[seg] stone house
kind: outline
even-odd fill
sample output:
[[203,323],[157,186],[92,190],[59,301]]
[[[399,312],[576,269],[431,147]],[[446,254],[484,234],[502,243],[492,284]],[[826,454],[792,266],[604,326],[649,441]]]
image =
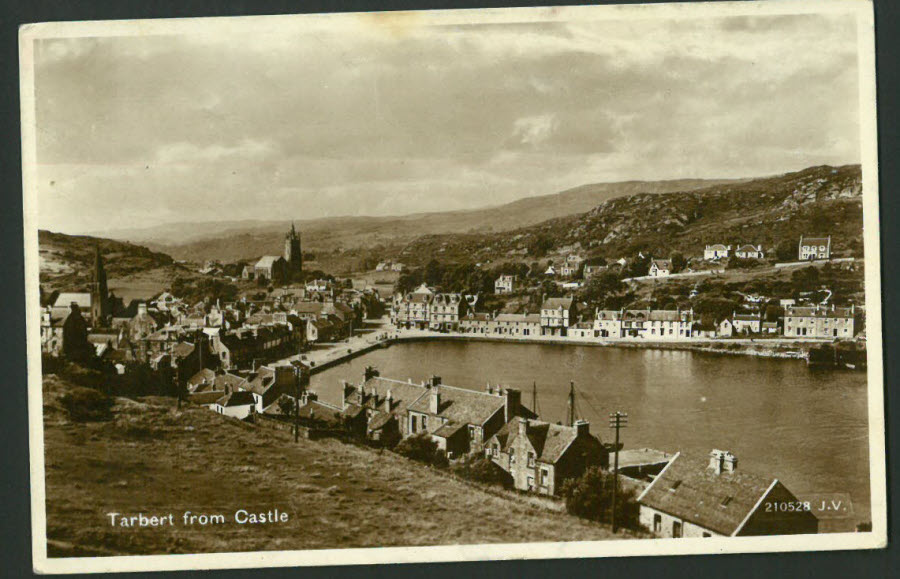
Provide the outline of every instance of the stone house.
[[734,333],[747,334],[757,334],[761,332],[762,326],[762,321],[759,314],[743,313],[739,314],[735,313],[732,317],[731,321]]
[[564,480],[582,475],[587,468],[594,466],[606,467],[608,463],[608,453],[598,437],[590,434],[590,426],[587,421],[578,420],[571,426],[549,423],[520,417],[509,422],[487,441],[485,455],[511,475],[515,489],[553,496],[557,495]]
[[419,288],[405,295],[396,295],[392,301],[391,314],[391,323],[397,327],[424,329],[428,328],[430,322],[431,304],[434,298],[434,292],[423,283]]
[[712,450],[708,462],[693,459],[678,453],[641,494],[638,498],[640,522],[657,536],[670,538],[693,537],[777,535],[786,534],[812,534],[818,532],[818,521],[811,512],[804,510],[782,510],[778,505],[797,505],[799,500],[779,480],[737,470],[737,459],[729,451]]
[[807,307],[789,306],[785,308],[784,321],[784,337],[838,338],[849,339],[854,337],[854,323],[855,307],[832,307],[817,306]]
[[439,293],[434,295],[430,305],[429,320],[428,325],[429,329],[441,331],[456,331],[459,327],[460,318],[464,316],[467,305],[461,294],[453,293]]
[[576,322],[577,314],[577,304],[573,298],[570,297],[546,298],[541,306],[541,325],[542,335],[561,336],[567,336],[569,326]]
[[594,328],[597,333],[597,337],[618,339],[623,337],[622,332],[623,328],[622,323],[623,315],[623,311],[619,310],[598,310],[595,311]]
[[261,279],[272,282],[281,282],[286,279],[287,263],[283,257],[279,256],[263,256],[254,264],[254,275],[257,280]]

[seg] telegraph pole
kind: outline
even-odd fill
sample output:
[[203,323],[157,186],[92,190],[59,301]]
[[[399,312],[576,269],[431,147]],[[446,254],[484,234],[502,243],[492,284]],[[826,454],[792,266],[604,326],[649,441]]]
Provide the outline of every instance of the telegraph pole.
[[627,413],[617,412],[609,414],[610,420],[610,428],[615,428],[614,463],[614,470],[612,504],[611,522],[613,534],[617,532],[616,510],[617,496],[619,459],[620,429],[627,427],[627,423],[628,417]]
[[532,410],[535,414],[536,415],[538,414],[537,403],[537,394],[536,381],[533,382],[532,403]]
[[570,390],[568,398],[568,421],[567,425],[571,427],[574,426],[575,420],[575,392],[574,381],[570,381]]

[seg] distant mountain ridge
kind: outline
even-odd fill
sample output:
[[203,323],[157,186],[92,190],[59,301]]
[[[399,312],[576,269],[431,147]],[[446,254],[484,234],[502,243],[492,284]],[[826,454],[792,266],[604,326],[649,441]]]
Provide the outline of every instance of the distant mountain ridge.
[[398,257],[407,264],[422,265],[432,258],[444,261],[531,259],[530,248],[539,245],[549,248],[548,253],[574,248],[581,253],[616,258],[642,251],[657,257],[668,257],[674,250],[700,256],[706,243],[761,243],[768,249],[786,240],[796,243],[801,236],[833,236],[834,250],[862,254],[862,178],[859,164],[839,167],[821,166],[773,177],[721,184],[696,190],[653,195],[642,193],[610,199],[583,213],[559,218],[498,234],[424,235],[406,246]]
[[[304,248],[348,248],[379,244],[394,244],[412,240],[421,235],[478,231],[504,231],[586,211],[607,200],[637,193],[657,194],[678,191],[688,191],[719,184],[742,182],[747,180],[701,179],[683,179],[659,181],[632,181],[584,185],[553,194],[522,199],[503,205],[456,211],[380,217],[365,217],[345,216],[296,221],[304,239]],[[290,219],[273,220],[250,220],[207,223],[176,223],[147,228],[103,232],[102,236],[144,244],[153,249],[165,252],[178,259],[197,261],[205,259],[237,260],[277,252],[281,245],[284,232],[290,227]]]

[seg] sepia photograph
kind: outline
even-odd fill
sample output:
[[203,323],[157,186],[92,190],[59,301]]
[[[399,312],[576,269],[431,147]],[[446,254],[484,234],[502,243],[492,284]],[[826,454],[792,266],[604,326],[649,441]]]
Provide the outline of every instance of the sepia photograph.
[[454,10],[30,24],[20,30],[33,568],[48,573],[684,554],[879,548],[887,542],[873,6],[867,2],[837,0]]

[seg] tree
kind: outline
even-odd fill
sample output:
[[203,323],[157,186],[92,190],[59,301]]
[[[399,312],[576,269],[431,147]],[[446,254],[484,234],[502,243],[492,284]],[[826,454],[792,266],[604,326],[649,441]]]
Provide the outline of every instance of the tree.
[[65,357],[74,362],[81,364],[88,364],[94,357],[94,350],[87,337],[87,323],[81,314],[80,308],[77,304],[73,303],[69,314],[63,324],[62,337],[62,350]]
[[403,439],[394,449],[397,453],[410,459],[436,466],[446,466],[447,461],[445,453],[439,449],[436,442],[426,433],[421,433],[417,435]]
[[680,252],[675,252],[671,255],[670,259],[674,273],[684,270],[687,265],[687,260],[684,255]]
[[617,275],[611,272],[607,271],[591,277],[581,292],[581,299],[593,305],[600,306],[605,303],[608,298],[620,295],[624,290],[624,285]]
[[529,255],[537,258],[542,257],[553,248],[554,244],[553,240],[545,234],[540,234],[531,238],[528,242],[526,246]]
[[791,276],[791,281],[797,291],[810,291],[816,289],[819,284],[820,276],[819,270],[813,266],[810,266],[794,271]]
[[[580,517],[601,522],[611,522],[613,489],[617,479],[610,473],[606,473],[599,467],[594,467],[586,470],[583,475],[577,478],[565,480],[561,489],[561,494],[564,498],[567,512]],[[640,528],[639,515],[639,508],[634,491],[630,489],[626,490],[619,484],[617,489],[616,516],[617,522],[621,527],[635,529]]]
[[775,255],[778,261],[782,262],[789,261],[794,261],[798,259],[798,244],[791,240],[785,239],[778,243],[775,249]]

